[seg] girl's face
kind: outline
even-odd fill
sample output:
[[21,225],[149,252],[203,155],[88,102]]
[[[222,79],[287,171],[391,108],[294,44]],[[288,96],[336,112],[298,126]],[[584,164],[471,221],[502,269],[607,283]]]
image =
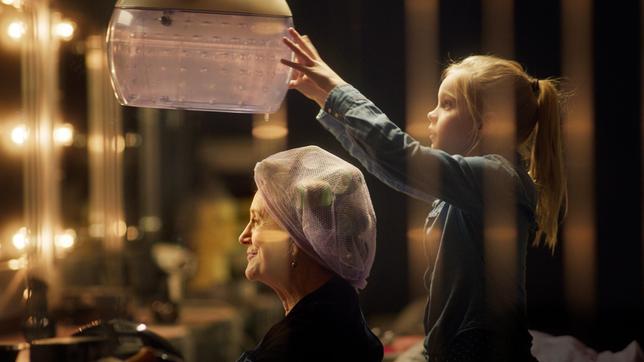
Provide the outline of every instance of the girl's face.
[[243,232],[239,237],[239,242],[243,245],[247,245],[247,259],[248,263],[245,272],[246,279],[259,281],[271,286],[277,285],[287,280],[290,260],[289,257],[289,250],[290,246],[288,233],[268,214],[264,199],[258,191],[255,195],[250,208],[250,220]]
[[464,98],[457,91],[457,80],[461,73],[453,71],[446,76],[439,89],[438,96],[438,102],[436,108],[428,113],[429,125],[428,129],[432,148],[439,149],[451,154],[466,154],[472,146],[473,140],[472,134],[474,121],[467,109]]

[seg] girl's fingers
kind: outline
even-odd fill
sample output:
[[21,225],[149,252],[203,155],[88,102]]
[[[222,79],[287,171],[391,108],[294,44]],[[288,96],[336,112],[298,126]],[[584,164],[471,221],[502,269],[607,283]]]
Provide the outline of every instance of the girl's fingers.
[[302,50],[299,46],[289,39],[285,37],[283,37],[283,41],[289,48],[295,52],[296,56],[309,66],[314,64],[314,62],[312,58]]
[[299,78],[300,78],[301,72],[294,69],[292,69],[292,73],[291,80],[295,80]]
[[312,44],[310,40],[307,36],[303,36],[293,28],[289,28],[288,30],[291,35],[295,41],[296,44],[299,45],[304,52],[311,57],[317,57],[317,52],[313,46],[312,48]]
[[296,37],[301,37],[301,35],[295,28],[291,27],[288,28],[289,33],[290,33]]
[[290,67],[306,75],[307,75],[311,72],[310,71],[305,65],[288,60],[284,59],[279,60],[281,63]]

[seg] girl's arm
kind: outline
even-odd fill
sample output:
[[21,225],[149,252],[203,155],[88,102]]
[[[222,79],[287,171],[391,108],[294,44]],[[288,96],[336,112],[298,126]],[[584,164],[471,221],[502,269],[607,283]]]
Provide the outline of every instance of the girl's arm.
[[[370,101],[336,74],[321,58],[312,43],[293,29],[288,29],[293,41],[284,37],[284,43],[295,52],[297,63],[282,59],[282,63],[295,69],[295,74],[289,85],[317,103],[323,109],[318,116],[318,120],[336,137],[347,150],[363,164],[368,171],[393,188],[423,201],[430,202],[437,197],[455,206],[466,209],[480,209],[482,205],[482,192],[481,185],[483,168],[508,170],[503,159],[493,156],[464,158],[460,156],[453,156],[441,151],[422,146],[387,118],[388,117]],[[406,164],[414,165],[414,172],[407,173]],[[508,172],[501,172],[507,176]]]
[[[317,118],[324,127],[332,133],[349,153],[360,161],[367,170],[387,185],[410,196],[429,203],[436,197],[462,209],[479,210],[482,206],[482,181],[484,168],[512,171],[510,166],[497,156],[471,157],[452,156],[442,151],[423,146],[399,128],[375,105],[349,84],[344,84],[333,89]],[[414,168],[412,173],[408,171],[408,165]]]

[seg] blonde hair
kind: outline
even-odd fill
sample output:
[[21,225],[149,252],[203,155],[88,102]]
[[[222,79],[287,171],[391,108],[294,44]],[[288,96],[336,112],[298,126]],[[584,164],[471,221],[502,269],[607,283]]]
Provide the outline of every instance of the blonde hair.
[[516,142],[519,152],[527,163],[529,174],[536,184],[538,195],[536,214],[538,229],[533,243],[538,246],[545,238],[545,244],[553,250],[556,246],[560,212],[565,215],[567,200],[567,189],[564,168],[561,129],[561,102],[562,97],[557,88],[557,82],[552,79],[536,79],[527,74],[522,66],[517,62],[487,55],[474,55],[449,65],[443,73],[443,79],[450,73],[458,71],[457,88],[473,120],[472,149],[480,142],[479,131],[488,101],[492,93],[506,86],[513,94],[514,102]]

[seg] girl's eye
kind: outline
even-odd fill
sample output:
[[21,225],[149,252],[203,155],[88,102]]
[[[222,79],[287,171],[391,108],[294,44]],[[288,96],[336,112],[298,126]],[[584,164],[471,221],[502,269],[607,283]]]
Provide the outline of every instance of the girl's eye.
[[443,108],[448,109],[452,108],[453,106],[453,101],[449,100],[445,100],[444,102],[443,100]]

